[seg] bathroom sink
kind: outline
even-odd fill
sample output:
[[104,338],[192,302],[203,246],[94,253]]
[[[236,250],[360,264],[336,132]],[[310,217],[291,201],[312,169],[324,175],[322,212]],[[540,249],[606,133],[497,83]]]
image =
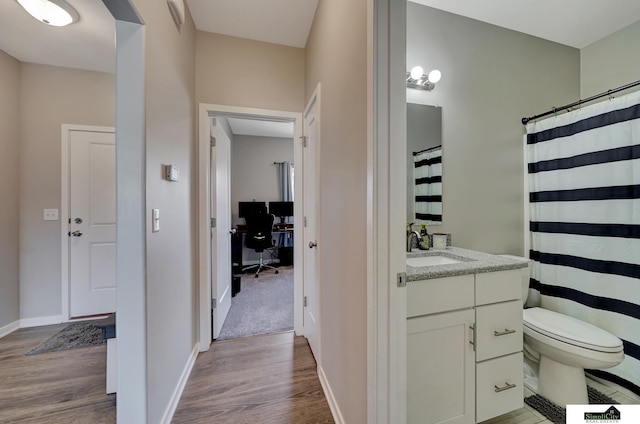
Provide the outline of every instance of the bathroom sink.
[[441,265],[454,264],[463,262],[464,261],[455,259],[445,256],[424,256],[420,257],[415,257],[407,258],[406,261],[407,266],[416,267],[432,266],[437,265]]

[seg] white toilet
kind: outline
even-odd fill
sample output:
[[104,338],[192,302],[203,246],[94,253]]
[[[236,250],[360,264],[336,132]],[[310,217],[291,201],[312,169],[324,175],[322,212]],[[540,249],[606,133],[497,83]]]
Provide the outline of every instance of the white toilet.
[[[538,386],[529,388],[561,407],[571,404],[588,404],[587,390],[584,369],[605,369],[619,364],[624,358],[623,345],[621,340],[605,330],[575,318],[538,307],[523,309],[523,328],[526,358],[539,360]],[[522,281],[523,297],[524,306],[529,293],[529,269],[524,267]]]

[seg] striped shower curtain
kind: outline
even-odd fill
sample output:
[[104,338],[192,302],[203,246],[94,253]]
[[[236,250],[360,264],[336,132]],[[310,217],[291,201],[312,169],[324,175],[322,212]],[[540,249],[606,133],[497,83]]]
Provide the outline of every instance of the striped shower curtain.
[[414,153],[414,178],[415,216],[416,220],[426,221],[427,224],[440,224],[442,221],[442,145],[422,151]]
[[624,341],[625,359],[620,365],[606,370],[588,371],[594,375],[612,381],[640,395],[640,91],[615,99],[611,99],[528,125],[526,139],[528,160],[530,219],[530,257],[533,261],[530,287],[540,293],[542,307],[572,316],[605,329]]

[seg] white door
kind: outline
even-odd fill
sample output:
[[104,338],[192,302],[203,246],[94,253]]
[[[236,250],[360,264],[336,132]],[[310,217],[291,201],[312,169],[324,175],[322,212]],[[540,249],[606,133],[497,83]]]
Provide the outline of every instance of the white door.
[[69,132],[70,165],[69,176],[70,180],[69,185],[70,200],[69,209],[69,263],[70,317],[78,317],[115,312],[116,307],[116,271],[115,267],[116,249],[116,206],[115,171],[115,133],[73,130]]
[[318,272],[318,257],[317,236],[319,192],[318,187],[318,171],[319,137],[320,133],[319,122],[319,86],[311,99],[305,111],[304,118],[304,133],[307,137],[303,153],[303,212],[306,223],[303,229],[304,263],[304,281],[303,285],[304,299],[304,309],[303,320],[304,334],[318,363],[320,359],[319,311],[320,306]]
[[212,338],[217,339],[231,306],[231,236],[230,177],[230,139],[221,126],[216,124],[216,119],[212,117],[212,138],[210,174],[211,200],[210,208],[212,220],[211,237],[212,267],[211,271],[212,313]]

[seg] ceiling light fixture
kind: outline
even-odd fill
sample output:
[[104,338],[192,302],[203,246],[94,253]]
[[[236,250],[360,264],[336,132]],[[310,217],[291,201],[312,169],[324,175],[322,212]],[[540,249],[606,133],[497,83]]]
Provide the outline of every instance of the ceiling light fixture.
[[75,9],[63,0],[17,0],[20,5],[32,16],[39,21],[52,26],[66,26],[79,20],[79,16]]
[[429,91],[433,89],[435,85],[441,78],[441,73],[439,70],[435,69],[429,72],[427,76],[422,73],[424,72],[423,68],[419,66],[415,66],[406,75],[406,79],[407,87],[417,89],[425,90]]

